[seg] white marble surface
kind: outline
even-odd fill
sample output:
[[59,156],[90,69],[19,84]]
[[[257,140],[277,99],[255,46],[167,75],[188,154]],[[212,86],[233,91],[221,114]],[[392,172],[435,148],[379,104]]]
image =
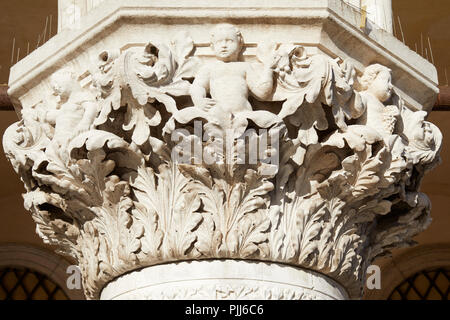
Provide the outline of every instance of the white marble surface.
[[247,261],[216,260],[212,261],[197,261],[173,263],[149,267],[126,274],[111,282],[104,288],[101,294],[101,300],[135,300],[168,299],[206,300],[227,299],[263,300],[268,299],[305,300],[337,300],[348,299],[348,295],[342,287],[331,279],[315,272],[282,264]]
[[[249,0],[245,1],[167,0],[142,1],[138,0],[105,0],[92,11],[80,19],[80,28],[63,30],[44,45],[12,67],[9,84],[9,95],[17,109],[37,103],[41,96],[40,92],[49,85],[49,76],[58,68],[69,65],[77,69],[80,76],[86,74],[90,58],[103,50],[124,49],[132,46],[143,45],[149,41],[161,42],[174,37],[181,31],[187,31],[194,40],[198,55],[210,55],[207,44],[209,40],[208,30],[217,23],[224,22],[236,23],[242,31],[249,47],[245,55],[253,56],[251,48],[260,42],[275,38],[278,43],[292,43],[302,44],[312,52],[320,52],[344,59],[351,59],[360,73],[367,65],[376,62],[381,63],[392,69],[394,74],[398,80],[394,83],[395,89],[413,109],[430,111],[438,92],[437,83],[437,71],[433,65],[410,49],[388,32],[374,29],[360,30],[361,13],[339,0],[291,0],[269,1]],[[300,22],[293,25],[291,21]]]
[[[11,74],[10,94],[23,119],[7,129],[3,139],[4,152],[25,184],[24,203],[36,222],[38,235],[61,252],[75,258],[82,272],[84,290],[89,299],[97,299],[106,284],[133,270],[180,261],[220,259],[251,260],[285,264],[319,272],[344,286],[350,298],[360,298],[368,264],[393,248],[405,246],[430,224],[430,200],[419,190],[423,175],[439,163],[442,135],[436,126],[425,120],[428,111],[435,95],[434,68],[409,50],[396,46],[400,43],[385,31],[359,30],[358,16],[339,1],[281,1],[275,6],[270,1],[159,1],[146,2],[108,0],[81,20],[79,30],[66,30],[14,67]],[[251,296],[264,297],[266,287],[245,281]],[[204,285],[208,297],[217,291],[209,279]],[[292,298],[308,296],[295,289],[285,294]],[[232,282],[229,295],[235,294],[237,282]],[[276,295],[278,289],[268,289],[271,297]]]

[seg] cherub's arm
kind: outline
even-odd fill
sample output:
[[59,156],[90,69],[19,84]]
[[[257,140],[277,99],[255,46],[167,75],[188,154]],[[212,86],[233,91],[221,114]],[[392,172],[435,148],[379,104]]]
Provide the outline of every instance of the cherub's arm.
[[258,72],[250,65],[247,70],[247,83],[252,94],[257,98],[263,100],[268,99],[273,90],[274,83],[273,78],[273,71],[272,67],[264,66],[262,70]]
[[97,105],[91,101],[87,101],[82,104],[82,105],[84,109],[83,117],[80,122],[77,126],[78,131],[86,131],[91,129],[91,127],[94,122],[95,118],[97,115]]
[[354,91],[354,93],[349,102],[350,115],[352,119],[356,119],[362,116],[366,110],[367,106],[367,98],[363,95],[362,95],[358,92]]
[[348,118],[352,119],[356,119],[362,116],[366,110],[367,100],[366,96],[354,90],[354,79],[356,76],[355,68],[351,60],[344,60],[342,64],[338,64],[337,59],[333,60],[326,58],[334,74],[334,90],[336,90],[336,94],[341,100],[340,104],[344,108]]
[[205,67],[201,68],[195,77],[195,79],[190,89],[190,94],[192,99],[195,106],[205,109],[212,106],[214,102],[212,99],[207,99],[206,96],[210,89],[210,84],[209,68],[205,66]]

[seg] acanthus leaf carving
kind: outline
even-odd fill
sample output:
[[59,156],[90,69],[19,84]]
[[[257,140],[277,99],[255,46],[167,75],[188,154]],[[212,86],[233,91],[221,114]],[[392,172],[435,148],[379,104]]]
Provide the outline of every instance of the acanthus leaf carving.
[[[359,296],[366,266],[375,258],[398,246],[410,244],[413,236],[429,224],[429,200],[417,190],[424,173],[438,163],[442,137],[437,127],[424,120],[426,113],[410,111],[401,99],[389,99],[393,94],[391,70],[378,64],[368,66],[358,81],[353,63],[320,55],[309,55],[304,47],[287,44],[259,45],[257,63],[239,60],[244,43],[242,35],[235,26],[224,24],[213,28],[211,43],[216,59],[206,61],[197,56],[193,40],[184,34],[168,44],[152,44],[120,50],[107,50],[98,55],[90,69],[92,84],[83,88],[72,71],[61,70],[52,77],[52,86],[58,99],[23,107],[23,120],[9,128],[4,135],[4,151],[26,185],[25,206],[31,211],[41,237],[78,261],[84,277],[84,288],[88,298],[97,298],[105,284],[128,271],[172,261],[200,259],[249,259],[291,264],[324,273],[344,285],[353,297]],[[266,109],[269,102],[279,107],[278,115]]]

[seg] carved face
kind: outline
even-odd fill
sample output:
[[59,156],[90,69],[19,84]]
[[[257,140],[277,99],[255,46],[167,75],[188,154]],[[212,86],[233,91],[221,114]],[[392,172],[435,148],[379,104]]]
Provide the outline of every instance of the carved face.
[[61,100],[67,100],[69,97],[72,91],[73,87],[73,83],[74,81],[70,74],[65,72],[61,72],[56,74],[52,77],[51,82],[52,87],[55,94],[56,95],[61,97]]
[[392,79],[391,72],[387,69],[380,71],[376,77],[371,83],[368,87],[367,91],[369,91],[370,92],[382,102],[384,102],[390,98],[392,93],[393,86],[392,85]]
[[214,32],[211,46],[214,51],[217,58],[225,62],[236,61],[240,52],[242,48],[238,36],[235,31],[231,28],[227,28],[217,28]]
[[424,137],[423,139],[425,143],[429,145],[433,142],[434,138],[434,135],[433,130],[430,123],[426,121],[424,121],[423,125],[424,133]]
[[409,123],[407,127],[410,131],[410,139],[413,144],[420,147],[422,150],[424,146],[429,146],[433,139],[433,131],[431,127],[429,122],[425,121],[426,113],[422,111],[414,112],[414,113],[410,120],[409,118]]

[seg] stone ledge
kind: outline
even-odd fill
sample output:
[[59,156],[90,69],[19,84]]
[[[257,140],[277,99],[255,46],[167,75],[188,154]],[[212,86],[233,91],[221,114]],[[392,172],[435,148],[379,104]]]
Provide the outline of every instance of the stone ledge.
[[[394,77],[398,79],[394,85],[397,91],[412,109],[430,111],[438,92],[437,83],[437,72],[433,65],[412,51],[390,34],[382,30],[366,30],[367,36],[359,28],[359,14],[350,7],[337,0],[323,0],[317,1],[303,0],[278,2],[276,7],[266,1],[246,1],[245,5],[230,1],[225,2],[185,1],[174,3],[170,1],[160,0],[145,5],[135,0],[120,1],[109,0],[81,20],[82,26],[79,30],[65,30],[50,40],[46,44],[14,66],[11,70],[9,94],[17,110],[24,106],[38,103],[40,86],[47,86],[49,75],[65,64],[69,63],[80,68],[85,68],[91,57],[106,49],[117,49],[133,42],[144,43],[155,36],[139,30],[148,28],[147,22],[151,20],[151,28],[155,29],[155,21],[164,24],[170,34],[170,27],[175,31],[174,23],[186,29],[183,23],[189,22],[188,30],[197,32],[204,29],[203,23],[213,24],[225,20],[240,25],[247,43],[257,42],[268,37],[271,30],[278,35],[280,42],[292,41],[307,46],[313,46],[326,53],[345,59],[350,58],[359,71],[376,60],[392,69]],[[257,23],[264,29],[264,24],[271,26],[268,34],[255,35],[252,25]],[[208,42],[206,33],[199,39],[203,43]],[[196,37],[195,44],[200,41]]]

